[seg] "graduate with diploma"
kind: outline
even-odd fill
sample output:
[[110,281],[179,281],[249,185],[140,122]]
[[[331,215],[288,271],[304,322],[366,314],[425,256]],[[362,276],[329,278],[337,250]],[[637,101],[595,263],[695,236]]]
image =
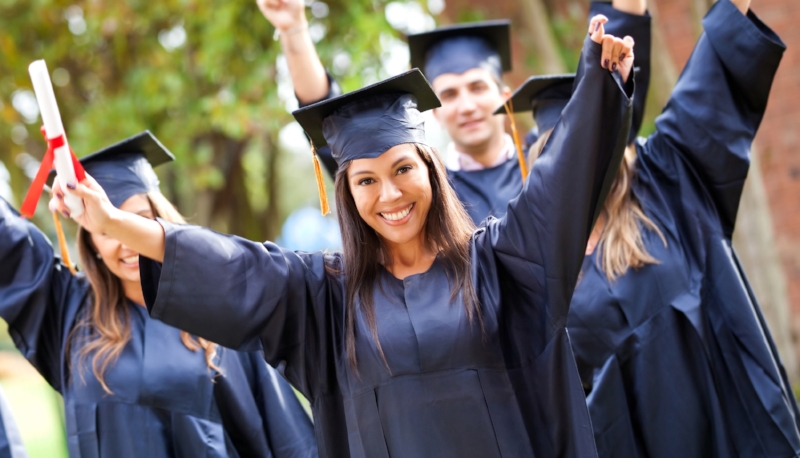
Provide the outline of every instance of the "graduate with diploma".
[[[15,345],[64,400],[69,454],[72,458],[106,457],[110,458],[227,457],[317,457],[312,424],[287,382],[264,362],[259,351],[241,352],[226,349],[150,318],[144,306],[139,271],[139,254],[110,235],[79,230],[78,245],[83,273],[73,275],[57,256],[45,235],[0,198],[0,317],[7,321]],[[158,217],[178,223],[184,220],[158,190],[158,180],[152,167],[173,159],[172,155],[147,131],[81,159],[82,166],[108,191],[108,204],[124,213],[150,219]],[[64,206],[64,196],[59,185],[54,199]]]
[[[656,121],[656,133],[629,149],[586,250],[586,257],[570,309],[568,327],[587,398],[600,457],[784,457],[800,455],[798,406],[761,312],[730,243],[749,160],[750,147],[763,117],[773,79],[785,48],[780,39],[749,10],[750,0],[719,0],[703,21],[704,30],[661,116]],[[565,106],[569,97],[552,78],[550,87],[542,89],[543,82],[530,82],[514,93],[521,104],[529,96],[539,125],[544,107]]]
[[[83,198],[86,212],[75,220],[89,231],[116,237],[143,254],[141,269],[145,300],[153,317],[234,349],[261,343],[268,363],[284,365],[287,379],[311,400],[321,455],[333,457],[409,457],[592,456],[596,453],[586,406],[565,327],[569,303],[593,217],[617,168],[628,136],[633,82],[631,78],[632,42],[604,36],[602,17],[597,17],[581,54],[586,70],[547,147],[528,178],[524,192],[510,203],[506,215],[476,230],[448,183],[443,163],[425,142],[422,112],[440,103],[420,72],[416,69],[372,86],[296,111],[295,116],[316,145],[328,144],[337,162],[336,197],[345,250],[341,253],[293,252],[271,243],[258,243],[200,228],[149,219],[117,210],[90,176],[73,191]],[[628,56],[613,73],[600,67],[602,53]],[[550,200],[536,197],[547,190]]]

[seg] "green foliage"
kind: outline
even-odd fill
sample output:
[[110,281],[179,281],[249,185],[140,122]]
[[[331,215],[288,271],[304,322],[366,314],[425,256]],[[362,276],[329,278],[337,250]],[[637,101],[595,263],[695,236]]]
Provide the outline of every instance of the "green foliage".
[[[54,78],[56,95],[71,145],[79,157],[148,128],[177,156],[177,162],[160,170],[165,193],[195,222],[258,239],[275,238],[278,226],[290,209],[283,204],[313,203],[313,174],[299,173],[301,200],[293,188],[290,200],[281,197],[283,171],[295,167],[310,173],[311,158],[292,156],[279,161],[278,131],[292,120],[277,92],[279,43],[272,40],[273,29],[252,0],[165,0],[158,2],[131,0],[120,2],[45,0],[0,0],[0,159],[12,172],[12,187],[19,202],[30,181],[15,164],[23,152],[40,159],[45,147],[38,130],[41,120],[27,123],[11,104],[14,92],[31,88],[27,67],[35,59],[44,58],[52,75],[58,68],[62,79]],[[380,68],[380,36],[394,33],[384,18],[382,0],[335,0],[328,3],[329,15],[310,20],[327,31],[317,47],[327,67],[335,55],[346,49],[352,63],[338,78],[348,91],[363,85],[363,68]],[[19,138],[22,127],[28,138]]]

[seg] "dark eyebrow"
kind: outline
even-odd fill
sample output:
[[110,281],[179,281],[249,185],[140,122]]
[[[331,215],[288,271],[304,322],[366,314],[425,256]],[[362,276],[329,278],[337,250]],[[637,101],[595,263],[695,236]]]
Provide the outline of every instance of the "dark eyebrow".
[[[408,160],[412,158],[408,155],[404,155],[393,163],[391,167],[391,168],[395,168],[398,164],[406,160]],[[367,170],[361,170],[350,175],[351,178],[356,176],[356,175],[372,173],[371,171]]]

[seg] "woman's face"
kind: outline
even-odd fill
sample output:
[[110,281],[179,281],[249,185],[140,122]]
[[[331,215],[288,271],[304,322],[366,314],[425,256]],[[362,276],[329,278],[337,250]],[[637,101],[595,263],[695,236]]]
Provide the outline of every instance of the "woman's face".
[[[114,275],[124,283],[136,282],[140,284],[139,265],[139,254],[113,238],[98,234],[91,234],[92,241],[102,261]],[[155,217],[150,203],[145,194],[138,194],[130,197],[118,208],[122,210],[152,219]]]
[[377,158],[353,160],[348,169],[348,183],[360,217],[388,243],[396,245],[422,241],[423,230],[431,203],[432,193],[428,168],[413,144],[401,144],[390,149]]

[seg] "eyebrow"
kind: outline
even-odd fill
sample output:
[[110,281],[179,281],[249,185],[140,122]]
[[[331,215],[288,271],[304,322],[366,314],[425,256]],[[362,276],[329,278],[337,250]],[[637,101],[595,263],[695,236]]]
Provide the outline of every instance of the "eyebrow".
[[[411,158],[409,155],[404,155],[393,163],[391,167],[391,168],[395,168],[396,166],[402,162]],[[371,171],[367,170],[361,170],[350,175],[351,178],[361,174],[365,174],[372,173]]]
[[152,216],[153,212],[151,209],[143,209],[135,213],[136,214],[142,216],[147,213],[151,214]]

